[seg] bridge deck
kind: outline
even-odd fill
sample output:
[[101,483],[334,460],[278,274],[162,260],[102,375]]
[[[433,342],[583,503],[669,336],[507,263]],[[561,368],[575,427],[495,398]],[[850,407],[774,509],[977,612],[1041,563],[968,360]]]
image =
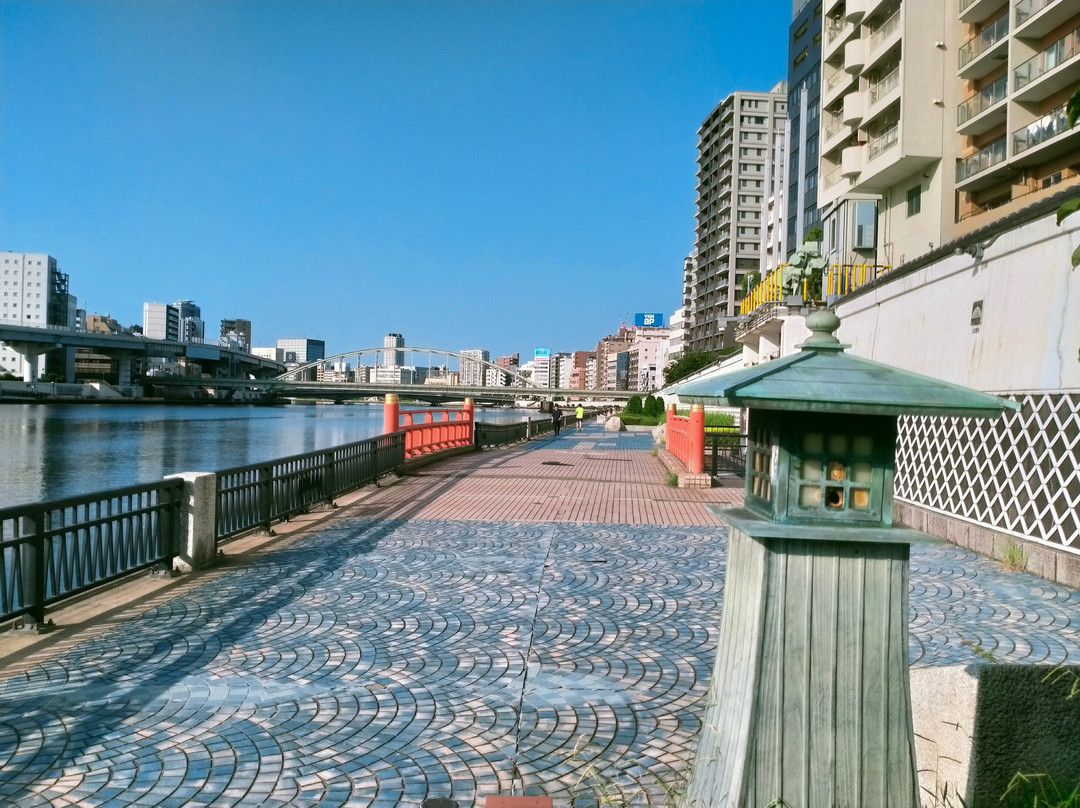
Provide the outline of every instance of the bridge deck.
[[[39,806],[417,806],[428,797],[450,797],[467,807],[494,793],[547,793],[563,808],[582,795],[618,792],[630,805],[665,805],[684,780],[699,725],[715,641],[725,562],[724,532],[704,511],[703,502],[737,500],[737,490],[670,489],[645,436],[604,434],[595,427],[517,448],[455,458],[384,487],[365,489],[338,510],[291,522],[280,535],[235,541],[221,567],[172,581],[146,580],[57,612],[58,632],[37,639],[0,634],[0,805]],[[974,662],[983,648],[1004,661],[1080,662],[1080,595],[1027,575],[1003,573],[997,565],[953,546],[925,546],[913,549],[911,659],[918,665]]]

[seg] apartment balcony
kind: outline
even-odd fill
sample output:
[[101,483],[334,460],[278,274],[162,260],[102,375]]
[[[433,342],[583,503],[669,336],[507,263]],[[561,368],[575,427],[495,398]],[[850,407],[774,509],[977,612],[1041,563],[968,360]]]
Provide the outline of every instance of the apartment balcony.
[[1069,66],[1080,66],[1080,29],[1073,31],[1018,67],[1013,71],[1014,79],[1014,100],[1027,103],[1037,102],[1045,99],[1062,88],[1074,85],[1077,81],[1077,70],[1069,70]]
[[851,133],[851,127],[844,123],[840,114],[826,121],[823,117],[820,150],[822,154],[828,154],[847,140]]
[[1010,0],[960,0],[959,15],[960,21],[970,24],[979,24],[995,17],[1003,10],[1007,10]]
[[824,85],[821,103],[824,108],[832,106],[839,97],[849,90],[856,81],[858,77],[841,68],[835,68],[830,74],[828,66],[823,66],[824,73],[823,80]]
[[1015,13],[1013,30],[1016,36],[1022,38],[1038,38],[1046,35],[1063,24],[1077,13],[1076,0],[1018,0],[1014,7]]
[[839,183],[843,181],[842,166],[838,165],[826,173],[821,177],[820,184],[822,190],[827,190],[831,189]]
[[846,21],[853,25],[858,25],[863,19],[866,13],[868,4],[868,0],[847,0],[846,4],[845,17]]
[[1005,13],[961,46],[958,53],[958,75],[965,80],[976,80],[992,72],[1008,57],[1009,14]]
[[823,24],[823,41],[822,58],[825,63],[833,61],[842,54],[841,48],[855,33],[855,27],[847,23],[841,18],[825,18]]
[[841,119],[843,124],[854,127],[859,125],[863,117],[866,107],[866,97],[864,93],[860,92],[852,92],[843,97],[843,102]]
[[1004,102],[1008,94],[1007,83],[1007,75],[1002,77],[959,104],[957,110],[957,132],[963,135],[972,136],[984,133],[1004,122],[1006,115],[1006,106]]
[[1013,158],[1010,163],[1013,167],[1042,163],[1066,153],[1074,153],[1080,150],[1080,127],[1069,128],[1067,124],[1065,104],[1028,125],[1013,132]]
[[847,42],[844,47],[844,62],[843,69],[847,72],[853,75],[857,75],[863,71],[867,61],[867,40],[859,38]]
[[863,117],[863,126],[867,126],[876,118],[892,106],[900,98],[900,66],[896,65],[893,69],[876,82],[870,84],[868,95],[868,103],[865,115]]
[[957,162],[956,183],[957,190],[972,191],[994,184],[1011,172],[1006,159],[1006,138],[1002,137],[971,155]]
[[877,135],[871,137],[868,141],[866,148],[867,164],[880,158],[887,152],[893,149],[898,145],[899,139],[899,122],[890,125],[881,130]]
[[858,176],[864,168],[866,160],[866,151],[864,146],[860,144],[844,147],[841,157],[840,172],[841,177],[852,179]]
[[884,57],[894,45],[900,41],[901,35],[901,10],[897,9],[890,17],[882,22],[880,26],[873,29],[868,39],[868,51],[867,66],[872,66],[878,60]]

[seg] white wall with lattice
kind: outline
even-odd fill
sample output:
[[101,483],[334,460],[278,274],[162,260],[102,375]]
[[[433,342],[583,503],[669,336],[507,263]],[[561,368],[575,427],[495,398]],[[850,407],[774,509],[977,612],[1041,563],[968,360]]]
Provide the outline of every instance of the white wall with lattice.
[[1080,390],[1053,392],[1026,392],[1001,394],[1020,403],[1022,407],[995,420],[916,416],[900,418],[896,460],[895,496],[898,500],[1080,555]]

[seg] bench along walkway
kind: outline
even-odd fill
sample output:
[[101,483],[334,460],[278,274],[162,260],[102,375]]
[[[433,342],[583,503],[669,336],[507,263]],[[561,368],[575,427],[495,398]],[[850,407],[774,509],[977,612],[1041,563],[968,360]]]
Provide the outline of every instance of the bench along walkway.
[[[668,487],[648,435],[607,434],[594,426],[517,448],[461,456],[425,467],[394,484],[364,489],[337,510],[293,522],[280,536],[246,538],[228,546],[221,567],[170,581],[123,586],[105,612],[88,602],[56,613],[59,630],[43,637],[0,638],[0,806],[419,806],[424,799],[448,797],[468,807],[495,793],[546,794],[562,807],[594,805],[613,793],[636,805],[668,805],[688,772],[715,647],[725,560],[724,533],[704,503],[741,501],[737,488],[679,489]],[[912,659],[919,665],[975,662],[983,650],[1004,661],[1080,662],[1080,594],[1023,574],[1003,573],[998,565],[955,547],[930,545],[912,551]]]

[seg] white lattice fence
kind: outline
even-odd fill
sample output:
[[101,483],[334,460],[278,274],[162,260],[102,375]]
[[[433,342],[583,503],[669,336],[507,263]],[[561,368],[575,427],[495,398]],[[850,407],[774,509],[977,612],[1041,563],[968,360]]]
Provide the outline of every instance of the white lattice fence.
[[896,462],[895,497],[906,502],[976,522],[990,528],[1056,546],[1080,554],[1080,392],[1000,394],[1021,403],[1022,409],[994,420],[916,416],[900,418]]

